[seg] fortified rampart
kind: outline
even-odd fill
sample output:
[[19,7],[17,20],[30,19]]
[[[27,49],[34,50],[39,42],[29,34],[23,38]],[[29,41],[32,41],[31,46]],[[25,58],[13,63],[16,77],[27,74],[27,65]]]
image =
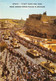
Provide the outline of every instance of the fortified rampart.
[[50,16],[38,14],[31,14],[33,15],[29,15],[29,18],[37,19],[40,15],[41,17],[41,21],[45,22],[49,22],[48,21],[56,19],[56,16]]

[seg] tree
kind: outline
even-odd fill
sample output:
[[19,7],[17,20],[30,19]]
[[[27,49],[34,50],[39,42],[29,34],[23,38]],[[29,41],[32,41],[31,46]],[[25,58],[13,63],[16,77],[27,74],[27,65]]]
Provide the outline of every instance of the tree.
[[46,15],[46,12],[44,12],[43,15]]
[[6,23],[2,22],[1,23],[1,27],[4,27],[4,24]]
[[3,51],[7,46],[8,45],[4,42],[1,42],[0,45],[0,50]]
[[56,26],[56,20],[55,18],[54,23]]

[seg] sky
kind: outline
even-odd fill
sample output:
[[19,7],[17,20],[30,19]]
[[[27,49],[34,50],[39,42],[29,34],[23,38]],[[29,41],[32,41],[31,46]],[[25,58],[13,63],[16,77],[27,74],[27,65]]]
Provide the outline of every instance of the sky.
[[[29,17],[29,15],[34,14],[44,14],[42,13],[46,11],[48,16],[56,16],[56,0],[0,0],[0,18],[4,18],[15,19],[21,19],[21,18],[25,20],[27,20],[25,19]],[[13,3],[42,3],[42,6],[45,6],[45,8],[11,8],[8,6],[12,6]]]

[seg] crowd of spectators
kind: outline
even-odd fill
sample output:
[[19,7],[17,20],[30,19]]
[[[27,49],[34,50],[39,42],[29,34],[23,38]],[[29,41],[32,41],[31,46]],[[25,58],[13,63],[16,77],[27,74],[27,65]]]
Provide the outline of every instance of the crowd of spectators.
[[[14,73],[15,73],[16,73],[16,77],[14,79],[13,76],[14,75],[13,72],[12,73],[11,78],[12,76],[11,80],[12,79],[11,81],[13,80],[14,81],[54,81],[52,78],[52,76],[47,70],[42,68],[40,65],[34,64],[33,64],[31,60],[30,62],[30,60],[26,58],[22,55],[19,53],[18,53],[12,49],[8,48],[11,54],[10,55],[10,63],[11,61],[10,65],[12,69],[13,65],[14,62],[15,66],[14,64],[15,67],[16,65],[17,69],[14,67],[14,71],[13,69]],[[8,79],[8,81],[9,81],[9,80]]]

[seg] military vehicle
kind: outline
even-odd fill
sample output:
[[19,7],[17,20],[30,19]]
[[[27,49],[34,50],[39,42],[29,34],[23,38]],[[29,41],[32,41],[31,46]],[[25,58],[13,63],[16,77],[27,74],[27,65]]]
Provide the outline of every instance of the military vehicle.
[[47,69],[50,73],[55,74],[56,74],[56,65],[52,62],[49,61],[45,62],[41,62],[40,64],[43,68]]
[[40,54],[37,50],[31,49],[30,48],[27,52],[27,56],[28,55],[34,58],[36,57],[40,57],[41,53]]
[[12,47],[16,48],[20,48],[19,44],[15,42],[14,44],[14,42],[10,45],[12,45]]
[[6,40],[10,39],[9,38],[8,35],[5,35],[3,38]]
[[10,41],[12,42],[19,43],[19,41],[15,38],[14,38]]

